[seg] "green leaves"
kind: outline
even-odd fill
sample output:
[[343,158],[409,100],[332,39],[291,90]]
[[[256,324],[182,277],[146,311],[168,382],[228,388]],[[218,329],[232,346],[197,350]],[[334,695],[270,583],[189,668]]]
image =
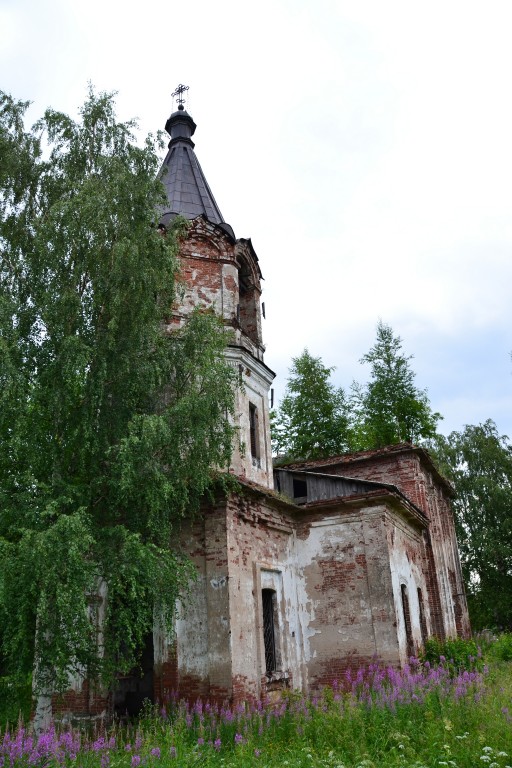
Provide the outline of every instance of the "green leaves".
[[343,391],[334,387],[328,380],[333,369],[323,366],[321,359],[312,357],[306,349],[301,356],[293,359],[285,394],[279,409],[271,414],[272,435],[274,452],[289,458],[313,459],[338,454],[348,449],[349,442],[347,408]]
[[414,383],[415,374],[410,367],[411,356],[405,356],[402,352],[402,340],[394,335],[391,327],[379,321],[377,328],[377,336],[375,344],[360,362],[371,364],[371,377],[366,385],[353,385],[351,403],[354,420],[354,442],[358,449],[371,449],[402,442],[418,443],[435,435],[438,422],[442,418],[439,413],[432,412],[425,390],[419,390]]
[[408,364],[411,358],[402,354],[402,340],[394,335],[391,327],[379,322],[375,345],[360,361],[371,365],[371,378],[365,385],[353,382],[348,402],[343,390],[334,386],[329,379],[334,368],[325,367],[320,358],[313,358],[306,349],[298,358],[293,359],[284,397],[279,408],[271,413],[272,438],[274,452],[287,458],[316,459],[351,451],[373,449],[402,442],[418,443],[435,435],[438,422],[443,417],[431,410],[426,391],[420,390],[414,384],[415,375]]
[[495,627],[512,628],[512,447],[507,437],[499,435],[497,428],[493,421],[489,420],[482,424],[466,426],[461,432],[453,432],[446,438],[439,436],[431,447],[442,470],[453,483],[456,491],[456,497],[453,503],[462,568],[468,593],[468,601],[472,623],[475,628]]
[[[196,314],[180,331],[164,334],[175,298],[177,239],[185,226],[181,221],[163,238],[154,226],[165,195],[158,174],[157,142],[149,138],[141,148],[133,142],[133,123],[117,123],[112,95],[90,92],[77,121],[50,109],[30,132],[23,127],[26,105],[0,94],[0,484],[0,544],[4,555],[0,564],[0,610],[10,617],[3,651],[17,671],[30,671],[36,659],[38,686],[68,687],[70,673],[82,668],[93,679],[131,665],[143,634],[151,630],[156,613],[169,628],[177,595],[192,574],[184,558],[169,549],[184,516],[193,514],[211,481],[211,467],[226,468],[230,457],[232,433],[233,375],[222,355],[227,335],[213,316]],[[100,651],[93,607],[100,591],[107,595]]]
[[[2,541],[2,603],[9,621],[9,629],[4,638],[4,651],[13,670],[21,673],[32,665],[36,645],[38,649],[38,662],[35,677],[36,687],[41,688],[50,679],[61,685],[67,683],[66,672],[91,663],[97,653],[94,647],[95,640],[87,612],[87,597],[94,589],[98,574],[90,555],[94,542],[88,517],[83,509],[73,514],[55,517],[54,512],[49,510],[39,525],[21,529],[17,541]],[[73,664],[62,662],[72,658]]]

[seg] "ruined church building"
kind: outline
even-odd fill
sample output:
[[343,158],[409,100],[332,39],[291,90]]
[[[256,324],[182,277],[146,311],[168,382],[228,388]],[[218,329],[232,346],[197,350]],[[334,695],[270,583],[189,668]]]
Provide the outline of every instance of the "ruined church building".
[[160,221],[166,228],[178,213],[189,221],[189,229],[181,245],[180,255],[185,294],[173,321],[179,323],[196,306],[213,307],[233,333],[226,354],[239,373],[242,386],[236,393],[236,411],[244,453],[235,445],[231,469],[240,481],[240,490],[211,503],[183,532],[182,545],[196,564],[198,579],[177,620],[175,638],[165,638],[155,631],[143,658],[144,676],[134,675],[121,679],[113,703],[118,712],[133,708],[146,696],[160,701],[172,691],[191,700],[198,697],[234,702],[276,695],[285,688],[310,692],[341,677],[347,669],[378,658],[385,664],[402,665],[433,635],[440,638],[469,635],[470,629],[450,501],[452,487],[437,471],[426,450],[407,444],[280,467],[273,472],[269,420],[269,391],[275,374],[265,365],[261,321],[261,270],[251,239],[237,238],[231,226],[225,222],[196,157],[192,137],[197,127],[180,100],[165,126],[171,138],[162,171],[169,204]]
[[166,690],[177,690],[181,696],[236,700],[258,698],[283,688],[313,690],[340,677],[346,668],[378,657],[385,663],[399,665],[418,652],[427,637],[468,635],[469,623],[450,503],[451,486],[439,475],[425,450],[407,445],[272,469],[269,418],[269,391],[274,375],[265,364],[261,322],[261,274],[259,262],[250,239],[236,238],[231,226],[225,222],[194,152],[195,123],[180,103],[165,125],[171,138],[163,169],[169,205],[161,221],[165,226],[179,213],[191,222],[180,253],[187,294],[179,311],[185,316],[195,306],[211,306],[235,333],[226,354],[239,371],[243,386],[237,393],[236,411],[245,454],[236,447],[231,468],[241,482],[241,491],[210,505],[185,534],[184,545],[196,564],[199,580],[178,621],[173,644],[156,647],[155,694],[161,698]]

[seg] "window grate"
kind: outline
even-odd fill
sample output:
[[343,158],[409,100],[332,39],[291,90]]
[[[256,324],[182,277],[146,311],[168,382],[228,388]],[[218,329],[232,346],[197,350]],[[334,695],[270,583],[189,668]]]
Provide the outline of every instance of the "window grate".
[[265,653],[265,662],[266,672],[268,675],[277,670],[276,644],[275,641],[275,628],[274,617],[276,593],[270,589],[262,589],[263,622],[264,645]]

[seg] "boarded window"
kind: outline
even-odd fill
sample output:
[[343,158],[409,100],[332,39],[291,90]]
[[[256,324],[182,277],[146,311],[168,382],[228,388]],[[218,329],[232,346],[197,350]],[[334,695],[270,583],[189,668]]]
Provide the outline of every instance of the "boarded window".
[[265,653],[265,668],[268,675],[277,670],[276,635],[276,594],[274,590],[270,589],[262,589],[263,622],[264,647]]

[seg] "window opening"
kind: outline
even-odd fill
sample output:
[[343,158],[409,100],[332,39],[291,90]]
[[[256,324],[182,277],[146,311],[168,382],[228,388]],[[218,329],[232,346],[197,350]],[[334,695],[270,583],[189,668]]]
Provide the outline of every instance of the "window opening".
[[258,343],[262,340],[259,337],[258,319],[259,305],[259,294],[254,283],[254,278],[248,265],[243,258],[238,271],[239,295],[239,303],[237,313],[237,319],[241,329],[253,342]]
[[425,617],[423,599],[421,587],[416,590],[418,595],[419,612],[420,626],[423,646],[425,645],[428,635]]
[[275,636],[275,617],[276,595],[275,591],[271,589],[262,589],[263,622],[264,647],[265,653],[265,665],[267,676],[277,670],[277,660]]
[[408,594],[406,585],[402,584],[401,587],[402,604],[406,634],[407,654],[409,657],[414,656],[414,648],[412,634],[412,629]]
[[302,498],[307,499],[307,481],[302,479],[293,478],[293,495],[294,499]]
[[256,406],[251,403],[249,405],[249,413],[250,435],[250,442],[251,456],[255,459],[259,459],[259,452],[258,429],[258,417],[257,410]]
[[113,693],[113,702],[114,710],[118,717],[135,717],[142,711],[145,701],[154,701],[154,656],[153,633],[149,632],[144,639],[144,643],[138,665],[126,674],[117,676]]

